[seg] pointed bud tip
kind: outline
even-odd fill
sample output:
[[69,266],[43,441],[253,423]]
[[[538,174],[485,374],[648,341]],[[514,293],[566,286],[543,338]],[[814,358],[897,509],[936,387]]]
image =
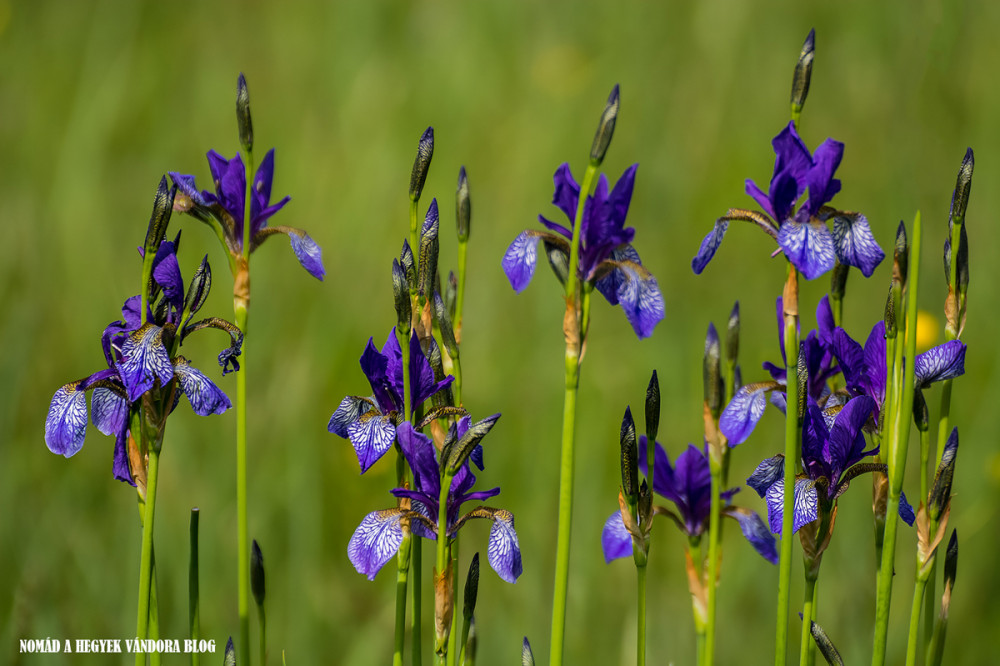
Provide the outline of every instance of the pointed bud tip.
[[252,543],[250,568],[251,570],[251,585],[252,593],[258,606],[263,606],[266,594],[265,583],[265,578],[264,559],[258,543],[255,538]]
[[409,191],[409,196],[412,201],[416,201],[420,198],[426,179],[430,164],[432,160],[434,148],[434,132],[433,127],[428,127],[422,134],[418,143],[418,150],[412,167]]
[[592,166],[599,166],[603,161],[612,138],[620,105],[620,88],[617,83],[612,90],[600,119],[599,125],[595,135],[590,154],[590,162]]
[[248,153],[252,151],[253,143],[253,131],[249,97],[246,79],[242,72],[238,75],[237,88],[236,109],[239,138],[242,146]]

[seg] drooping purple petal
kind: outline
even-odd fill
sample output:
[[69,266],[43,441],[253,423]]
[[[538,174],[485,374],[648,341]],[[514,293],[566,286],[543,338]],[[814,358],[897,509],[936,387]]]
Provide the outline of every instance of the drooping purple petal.
[[682,501],[676,503],[684,521],[689,535],[696,535],[703,531],[710,513],[711,485],[710,469],[707,457],[703,451],[689,444],[688,448],[680,454],[675,462],[674,476],[675,484]]
[[913,508],[906,498],[905,493],[901,491],[898,508],[898,515],[907,525],[912,527],[916,518]]
[[153,262],[153,278],[161,288],[164,296],[171,305],[178,310],[183,309],[185,288],[176,255],[176,249],[174,243],[170,241],[162,241]]
[[175,172],[168,172],[168,174],[177,186],[179,191],[191,199],[196,204],[203,206],[208,206],[210,202],[205,199],[200,191],[196,187],[194,175],[186,175]]
[[723,219],[718,219],[712,229],[703,240],[697,254],[692,260],[691,266],[694,274],[701,274],[705,268],[714,256],[723,239],[728,228],[729,222]]
[[520,233],[509,246],[502,260],[502,267],[513,289],[518,293],[524,290],[530,282],[533,276],[537,261],[537,255],[538,235],[530,230],[525,230]]
[[779,560],[778,553],[776,549],[776,541],[759,515],[755,512],[745,508],[732,506],[724,509],[724,514],[737,520],[744,536],[761,556],[772,564],[777,564]]
[[[793,535],[802,526],[818,518],[818,496],[814,482],[808,479],[797,479],[795,484],[794,493],[793,520]],[[782,535],[782,524],[784,493],[784,478],[779,478],[767,490],[765,499],[768,506],[769,524],[772,533]]]
[[326,274],[322,259],[322,249],[306,232],[296,229],[291,229],[288,235],[292,249],[303,268],[321,282]]
[[837,327],[834,332],[832,349],[848,386],[858,386],[864,376],[865,364],[863,347],[856,342],[841,328]]
[[91,416],[93,424],[105,435],[114,435],[120,432],[125,422],[128,412],[128,406],[125,399],[113,391],[104,387],[96,387],[93,391],[91,401]]
[[397,552],[403,538],[400,522],[403,510],[392,508],[373,512],[367,515],[352,535],[348,545],[348,557],[358,572],[367,576],[368,580],[373,580],[378,572]]
[[864,353],[865,375],[863,384],[866,394],[874,398],[880,406],[884,404],[887,379],[885,330],[884,321],[879,320],[874,326],[864,345]]
[[88,419],[85,390],[80,390],[80,382],[75,382],[61,387],[56,391],[52,399],[45,423],[45,440],[49,450],[68,458],[79,451],[84,442]]
[[127,451],[128,431],[128,427],[123,427],[121,431],[117,434],[113,457],[113,475],[115,479],[129,484],[134,487],[136,484],[132,476],[131,467]]
[[847,213],[834,216],[832,232],[835,252],[841,263],[859,268],[865,277],[870,277],[875,269],[884,258],[885,254],[873,237],[869,224],[864,215],[853,213]]
[[194,412],[200,416],[206,416],[212,414],[222,414],[233,406],[225,393],[220,389],[203,373],[186,362],[183,358],[179,357],[174,366],[174,371],[179,381],[181,389],[188,399]]
[[350,424],[360,419],[361,416],[375,408],[373,401],[367,399],[354,396],[346,396],[331,417],[328,426],[328,431],[345,439],[349,437],[347,429]]
[[395,437],[396,429],[388,418],[380,415],[373,411],[366,414],[347,426],[348,437],[355,449],[358,458],[362,473],[368,470],[391,447]]
[[757,202],[772,219],[774,219],[780,223],[781,220],[777,220],[770,197],[751,179],[746,179],[745,184],[745,192]]
[[122,360],[118,365],[127,394],[127,401],[134,402],[144,393],[153,387],[158,380],[161,386],[165,386],[173,377],[174,371],[169,355],[162,341],[162,329],[151,323],[147,324],[128,335],[122,343]]
[[602,547],[606,563],[632,554],[632,538],[625,526],[619,510],[612,514],[606,522],[602,531]]
[[815,216],[822,205],[831,200],[840,190],[841,186],[840,181],[832,177],[841,162],[845,145],[838,141],[828,138],[817,148],[812,157],[813,165],[805,177],[805,182],[809,192],[807,203],[807,209],[811,216]]
[[825,224],[811,221],[801,222],[793,220],[786,220],[781,226],[778,236],[778,242],[787,257],[802,273],[806,279],[814,279],[833,269],[835,258],[832,238]]
[[767,490],[776,482],[783,477],[784,469],[784,455],[777,455],[761,462],[752,474],[747,480],[747,484],[756,491],[761,498],[765,498]]
[[[663,297],[655,277],[643,269],[637,261],[625,260],[605,278],[598,282],[598,289],[605,280],[609,280],[618,287],[614,299],[610,298],[603,288],[601,291],[612,304],[620,304],[635,332],[640,339],[649,337],[655,327],[664,317],[665,311]],[[609,283],[604,283],[605,288],[609,287]],[[637,253],[634,258],[639,259]]]
[[575,219],[579,199],[580,187],[573,177],[568,163],[563,163],[557,169],[554,175],[555,190],[552,203],[562,210],[572,224]]
[[[414,484],[416,489],[429,494],[436,499],[440,489],[440,472],[435,456],[435,448],[431,439],[413,429],[411,422],[403,422],[397,430],[397,436],[403,454],[409,463],[414,475]],[[435,523],[438,517],[434,516]]]
[[964,365],[967,346],[959,340],[951,340],[916,356],[914,370],[916,380],[922,388],[932,383],[961,376],[964,372]]
[[719,423],[720,430],[727,438],[730,447],[735,446],[745,441],[750,435],[762,416],[766,405],[766,394],[776,388],[775,382],[758,382],[745,385],[736,393],[721,415]]
[[488,547],[488,560],[491,566],[502,579],[509,583],[515,583],[522,572],[522,562],[517,535],[514,526],[514,516],[508,511],[501,509],[493,512],[493,523],[490,533]]

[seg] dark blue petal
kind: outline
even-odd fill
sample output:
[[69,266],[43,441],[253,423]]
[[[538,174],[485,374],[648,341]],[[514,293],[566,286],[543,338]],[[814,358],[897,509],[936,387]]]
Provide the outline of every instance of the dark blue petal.
[[400,522],[402,511],[397,508],[371,512],[365,517],[352,536],[348,546],[348,557],[358,572],[367,576],[372,581],[384,564],[396,554],[403,538]]
[[[839,180],[832,178],[841,161],[845,144],[828,138],[815,151],[812,158],[814,164],[806,176],[805,181],[809,191],[807,208],[812,216],[816,215],[822,205],[831,200],[840,190],[841,185]],[[866,273],[866,277],[870,275]]]
[[209,205],[209,202],[203,197],[201,192],[196,188],[194,175],[185,175],[174,172],[168,172],[168,174],[177,186],[179,191],[191,199],[196,204],[203,206]]
[[778,236],[778,242],[787,257],[802,273],[806,279],[813,279],[822,275],[833,268],[835,259],[832,237],[824,224],[808,221],[803,223],[793,220],[786,220],[781,226]]
[[488,547],[488,560],[491,566],[502,579],[509,583],[515,583],[522,572],[522,562],[517,535],[514,526],[514,517],[510,512],[502,509],[493,512],[493,525],[490,532]]
[[737,520],[744,536],[759,554],[772,564],[778,564],[779,556],[776,547],[776,541],[761,518],[756,512],[740,507],[727,507],[724,514]]
[[325,270],[322,259],[322,249],[310,236],[303,231],[293,228],[288,234],[292,249],[303,268],[316,278],[322,281],[325,274]]
[[251,236],[259,230],[256,224],[256,219],[267,206],[270,200],[274,167],[274,149],[272,148],[266,154],[258,167],[253,180],[251,207],[251,218],[255,224],[251,231]]
[[419,407],[423,402],[448,386],[454,381],[454,377],[450,375],[439,382],[435,380],[434,372],[423,352],[415,330],[411,332],[410,345],[410,360],[409,364],[411,392],[411,413],[416,413]]
[[374,408],[373,402],[360,397],[350,396],[346,396],[331,417],[328,426],[328,431],[345,439],[349,437],[347,428],[352,423],[360,419],[361,416]]
[[899,502],[898,511],[899,516],[907,525],[912,527],[916,518],[913,508],[907,500],[905,494],[901,491]]
[[162,289],[164,296],[171,305],[179,311],[184,307],[184,285],[176,255],[176,247],[172,241],[162,241],[153,262],[153,278]]
[[774,389],[774,384],[765,382],[758,382],[743,386],[734,396],[721,415],[719,425],[721,432],[727,437],[729,446],[736,446],[747,439],[762,416],[766,405],[766,393]]
[[787,215],[793,204],[805,190],[807,185],[807,177],[814,165],[813,159],[804,143],[797,133],[794,123],[790,122],[771,142],[776,156],[775,165],[769,193],[773,205],[774,219],[780,224]]
[[395,437],[396,430],[390,420],[373,411],[364,415],[347,427],[348,437],[355,449],[358,458],[362,474],[366,471],[391,447]]
[[836,255],[843,264],[856,267],[861,270],[865,277],[870,277],[877,266],[884,258],[885,254],[873,237],[867,220],[864,215],[854,213],[838,215],[834,217],[832,233]]
[[769,196],[760,189],[752,179],[746,179],[745,184],[745,192],[757,202],[771,218],[781,222],[777,218]]
[[[435,455],[436,450],[431,439],[421,433],[414,430],[410,422],[403,422],[397,430],[397,436],[401,449],[413,472],[416,490],[426,493],[436,499],[440,490],[440,471]],[[436,523],[437,516],[432,517]]]
[[618,284],[616,299],[610,302],[620,304],[635,332],[640,339],[649,337],[655,327],[664,317],[665,312],[664,303],[656,278],[636,264],[627,261],[613,271],[614,279]]
[[832,344],[834,331],[836,326],[831,306],[830,305],[828,296],[824,294],[817,306],[816,313],[818,336],[824,347],[828,347]]
[[880,407],[884,404],[887,377],[885,327],[884,321],[879,320],[875,325],[865,343],[864,351],[865,376],[862,383],[866,394],[874,398]]
[[174,371],[179,381],[181,389],[188,398],[194,412],[202,417],[212,414],[221,414],[232,407],[230,400],[207,376],[197,369],[191,366],[184,359],[178,358],[174,366]]
[[915,376],[918,384],[922,387],[938,381],[954,378],[964,374],[964,364],[966,352],[966,345],[958,340],[952,340],[916,356],[914,367]]
[[[794,493],[793,520],[793,535],[802,526],[811,522],[818,517],[818,496],[815,485],[810,479],[798,479],[795,484]],[[782,531],[782,524],[784,493],[784,478],[778,480],[768,488],[765,499],[768,505],[769,525],[772,532],[780,535]]]
[[849,467],[860,460],[864,451],[865,441],[862,429],[875,408],[875,400],[868,396],[859,396],[849,401],[837,414],[835,421],[830,431],[829,445],[831,472],[830,484],[835,487],[839,482],[840,474]]
[[[683,501],[675,479],[674,469],[664,448],[660,443],[656,441],[654,453],[654,467],[653,488],[654,492],[676,503]],[[640,435],[638,445],[638,460],[639,468],[645,476],[649,477],[648,467],[647,440],[646,435]]]
[[858,386],[864,376],[865,365],[863,348],[856,342],[841,328],[834,329],[832,350],[837,360],[848,386]]
[[45,424],[45,441],[51,451],[69,458],[79,451],[84,442],[88,418],[85,391],[79,389],[79,381],[58,388],[52,399]]
[[115,479],[129,484],[135,488],[136,484],[132,476],[131,467],[127,450],[127,444],[129,437],[128,427],[123,427],[121,431],[117,433],[115,447],[113,457],[113,475]]
[[148,322],[143,327],[127,336],[122,344],[122,360],[118,365],[121,376],[126,388],[128,402],[134,402],[144,393],[154,387],[158,379],[161,386],[165,386],[173,377],[173,365],[162,340],[162,329]]
[[776,482],[782,479],[784,471],[784,455],[777,455],[761,462],[752,474],[747,480],[747,484],[756,491],[761,498],[765,498],[767,490]]
[[575,220],[576,210],[578,205],[580,188],[573,177],[568,163],[563,163],[557,169],[554,175],[555,190],[553,200],[553,204],[560,208],[571,222]]
[[124,426],[128,413],[128,405],[126,400],[113,391],[103,387],[98,387],[93,390],[91,402],[92,411],[91,416],[93,424],[105,435],[117,435]]
[[519,293],[525,289],[532,279],[536,267],[538,236],[527,230],[520,233],[509,246],[502,260],[502,267],[513,289]]
[[632,554],[632,539],[624,524],[620,510],[612,514],[606,522],[602,531],[601,541],[605,560],[609,563],[614,560],[628,556]]
[[674,480],[677,490],[683,501],[676,503],[690,536],[702,533],[707,525],[710,512],[711,488],[711,477],[708,459],[703,451],[689,444],[687,449],[675,460]]
[[728,228],[729,221],[720,219],[716,221],[712,230],[703,240],[697,254],[692,260],[691,266],[694,274],[701,274],[704,269],[714,256]]

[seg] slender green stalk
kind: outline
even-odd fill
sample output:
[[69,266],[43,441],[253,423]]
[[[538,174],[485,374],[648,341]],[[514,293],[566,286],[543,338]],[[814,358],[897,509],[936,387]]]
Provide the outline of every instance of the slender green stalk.
[[406,532],[397,555],[396,613],[395,618],[395,624],[393,666],[402,666],[405,636],[406,595],[409,566],[411,539],[410,533]]
[[409,236],[411,249],[414,254],[415,258],[419,257],[419,245],[418,222],[418,199],[411,199],[410,208],[410,234]]
[[257,605],[260,631],[259,642],[259,655],[260,665],[263,666],[266,662],[266,619],[264,605]]
[[805,579],[805,588],[802,615],[802,630],[801,634],[799,663],[803,666],[814,662],[815,658],[814,643],[811,632],[811,625],[815,617],[815,610],[817,583],[818,577],[806,574]]
[[[887,418],[895,418],[895,435],[890,442],[888,461],[889,486],[886,516],[886,525],[880,574],[878,580],[875,633],[872,661],[873,666],[881,666],[885,661],[894,561],[899,499],[904,475],[914,390],[914,365],[911,361],[906,367],[902,385],[901,401]],[[915,217],[911,249],[906,324],[906,358],[915,359],[917,300],[921,243],[921,225],[919,211]]]
[[[157,582],[155,555],[155,548],[151,553],[150,607],[149,612],[149,639],[157,641],[160,637],[159,624]],[[161,662],[161,654],[157,651],[153,651],[149,653],[150,666],[159,666]]]
[[[580,303],[577,274],[579,258],[580,230],[585,208],[597,170],[591,163],[585,170],[574,223],[566,285],[566,315],[564,319],[564,333],[566,337],[565,368],[565,387],[562,440],[556,562],[550,649],[550,666],[562,666],[563,656],[569,571],[570,545],[574,475],[576,401],[579,382],[580,353],[589,315],[589,299],[584,299],[584,303]],[[577,314],[578,304],[581,308],[581,314]]]
[[[448,511],[448,497],[453,476],[446,471],[442,474],[439,498],[438,533],[436,542],[437,546],[436,552],[435,585],[439,584],[436,577],[446,575],[450,560],[450,545],[448,535],[447,515]],[[449,643],[448,638],[438,636],[435,643],[436,663],[442,666],[446,665]],[[435,616],[435,626],[438,626],[438,618]],[[439,593],[435,589],[435,599]]]
[[247,502],[247,330],[247,309],[236,308],[236,324],[244,334],[241,358],[241,368],[237,375],[237,395],[236,399],[237,423],[236,447],[237,489],[238,557],[238,605],[240,632],[240,662],[249,661],[250,649],[249,625],[249,540]]
[[[705,608],[702,604],[696,589],[692,589],[692,608],[696,639],[696,645],[697,665],[703,666],[705,662],[706,634]],[[692,567],[698,579],[702,579],[701,573],[702,551],[700,537],[693,539],[689,539],[686,550],[688,567]],[[689,585],[691,581],[692,574],[689,570]]]
[[[455,314],[454,331],[458,342],[461,343],[461,336],[463,317],[466,280],[467,252],[467,241],[459,241],[458,246],[457,281],[457,289],[455,307]],[[456,403],[461,407],[461,404],[456,396]]]
[[646,662],[645,656],[646,634],[646,565],[641,566],[637,565],[637,653],[636,660],[637,666],[644,666]]
[[[148,637],[152,572],[153,527],[154,523],[156,489],[157,487],[159,449],[151,446],[148,453],[148,458],[145,505],[143,520],[143,532],[140,561],[139,587],[136,636],[140,640]],[[145,654],[137,651],[135,658],[135,666],[142,666],[146,661]],[[141,437],[145,440],[144,428],[140,428]]]
[[422,637],[421,632],[422,624],[422,583],[421,579],[422,563],[422,538],[413,534],[412,537],[409,564],[414,573],[412,582],[411,645],[412,665],[420,666],[422,659]]
[[[189,572],[189,638],[196,643],[200,638],[199,574],[199,547],[198,543],[199,527],[199,518],[200,512],[198,508],[193,508],[191,512],[190,525],[190,549]],[[200,656],[197,650],[192,650],[191,655],[191,666],[199,666]]]
[[906,658],[906,666],[915,666],[916,659],[921,610],[927,580],[922,578],[918,575],[915,583],[913,600],[911,608]]
[[[420,666],[422,657],[421,630],[421,587],[422,541],[420,537],[407,533],[404,537],[408,544],[404,558],[402,548],[397,558],[399,566],[397,580],[397,619],[405,616],[407,573],[412,565],[414,573],[412,587],[411,638],[412,665]],[[408,334],[397,330],[402,355],[404,420],[412,422],[410,362],[410,348]],[[407,477],[407,463],[401,452],[397,452],[397,487],[403,487]],[[405,623],[396,625],[397,634],[396,639],[400,652],[400,660],[405,639]],[[415,224],[416,203],[411,206],[411,222]],[[398,593],[402,584],[402,596]],[[401,603],[403,608],[398,608]]]
[[459,620],[460,614],[454,610],[457,609],[457,596],[459,588],[459,579],[458,574],[459,556],[458,533],[452,541],[450,549],[452,574],[452,596],[453,610],[451,630],[449,634],[447,666],[454,666],[458,658],[461,647],[458,643],[458,638],[460,629]]
[[798,360],[799,347],[797,327],[798,317],[798,292],[796,268],[789,262],[787,282],[784,291],[783,305],[784,313],[784,339],[786,362],[786,418],[784,464],[784,490],[781,546],[780,551],[776,633],[775,638],[775,665],[782,666],[786,663],[789,607],[791,582],[793,514],[793,497],[796,469],[800,456],[798,406]]
[[704,663],[709,666],[714,663],[714,652],[717,598],[717,585],[719,562],[719,549],[721,514],[721,493],[722,461],[716,457],[715,443],[709,443],[709,456],[711,484],[708,561],[707,600],[707,620]]

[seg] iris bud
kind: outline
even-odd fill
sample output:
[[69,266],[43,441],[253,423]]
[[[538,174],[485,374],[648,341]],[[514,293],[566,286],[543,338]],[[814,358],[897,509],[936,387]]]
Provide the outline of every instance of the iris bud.
[[908,266],[908,245],[905,225],[902,220],[898,227],[895,243],[894,252],[894,258],[892,279],[894,285],[905,285],[907,280]]
[[719,338],[714,325],[710,323],[708,329],[705,342],[703,365],[704,400],[714,418],[718,419],[721,412],[724,392],[723,380],[721,374],[721,350]]
[[726,351],[727,361],[734,364],[738,357],[739,346],[740,318],[739,302],[737,301],[734,305],[730,315],[727,328],[726,345]]
[[411,201],[418,201],[422,192],[433,155],[434,145],[434,134],[433,127],[428,127],[424,132],[421,137],[418,144],[418,149],[412,169],[409,190],[409,197]]
[[954,427],[946,443],[930,493],[928,506],[930,518],[936,521],[942,516],[950,501],[958,443],[958,429]]
[[612,138],[619,109],[619,85],[616,83],[609,97],[599,123],[594,139],[590,154],[590,164],[595,167],[599,166],[603,161]]
[[421,233],[419,253],[418,291],[422,299],[428,299],[432,297],[437,271],[439,247],[438,235],[439,227],[439,219],[437,202],[434,198],[427,212]]
[[647,388],[645,403],[645,415],[646,433],[647,439],[651,442],[655,442],[658,434],[658,426],[660,414],[660,392],[657,373],[655,368],[652,373],[650,381]]
[[250,109],[249,97],[246,80],[243,73],[240,73],[238,79],[236,106],[236,111],[239,135],[240,142],[244,150],[248,153],[252,152],[253,142],[253,130]]
[[258,606],[263,606],[265,598],[265,580],[264,559],[260,548],[255,538],[252,543],[250,568],[251,578],[251,587],[252,593]]
[[634,421],[629,408],[626,408],[621,426],[620,437],[621,463],[622,488],[630,507],[635,508],[638,496],[638,455]]
[[469,191],[469,186],[465,168],[463,165],[460,170],[456,195],[456,213],[457,233],[459,242],[467,242],[470,234],[471,206]]
[[794,71],[790,102],[791,102],[793,119],[797,121],[806,100],[809,90],[815,50],[815,32],[813,28],[808,35],[803,45]]
[[406,272],[398,260],[393,259],[392,268],[392,276],[394,303],[397,316],[397,330],[403,334],[404,339],[408,339],[411,325],[411,316],[412,316],[410,295],[407,281]]
[[522,648],[522,666],[534,666],[535,662],[528,638],[524,637]]
[[465,620],[470,620],[473,616],[477,600],[479,577],[479,554],[477,551],[474,555],[468,571],[464,593],[464,600],[463,615]]

